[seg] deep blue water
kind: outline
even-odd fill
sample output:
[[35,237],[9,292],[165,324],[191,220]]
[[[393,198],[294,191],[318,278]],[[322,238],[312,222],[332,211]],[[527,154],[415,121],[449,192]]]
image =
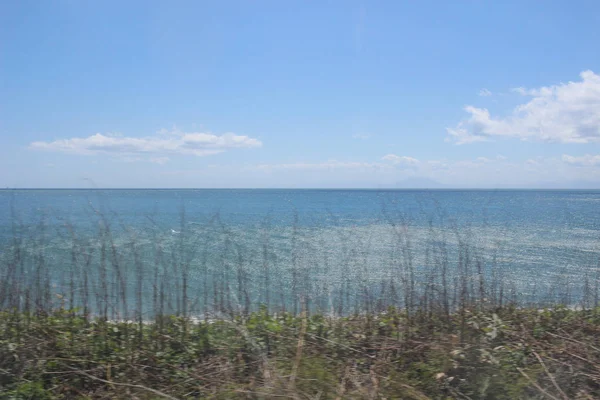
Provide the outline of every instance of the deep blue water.
[[510,224],[524,226],[551,227],[558,229],[569,227],[596,230],[600,230],[600,220],[598,213],[600,202],[600,190],[329,190],[241,189],[219,190],[203,189],[199,190],[155,189],[70,190],[66,189],[42,190],[0,190],[1,226],[7,224],[10,219],[10,204],[14,205],[20,216],[35,219],[43,213],[53,213],[59,216],[72,218],[74,222],[82,222],[88,217],[90,203],[96,207],[103,207],[133,223],[140,217],[158,212],[166,222],[179,214],[182,206],[191,218],[203,218],[218,211],[229,223],[242,225],[254,223],[269,216],[275,224],[288,224],[292,220],[294,211],[301,215],[300,223],[308,225],[326,220],[333,215],[343,224],[368,224],[381,220],[382,209],[403,213],[420,222],[441,212],[449,217],[465,223],[501,225]]
[[[15,236],[26,238],[31,246],[43,249],[46,263],[56,270],[57,286],[61,285],[65,265],[70,256],[73,234],[97,250],[100,221],[109,223],[116,245],[124,248],[133,238],[140,243],[140,255],[149,264],[156,245],[186,247],[192,274],[199,282],[204,278],[199,270],[217,272],[241,257],[259,293],[262,259],[267,256],[271,275],[287,281],[290,268],[309,272],[314,280],[328,281],[331,288],[350,276],[355,280],[375,282],[391,273],[390,267],[398,258],[398,232],[404,232],[409,240],[410,252],[417,267],[432,264],[426,245],[445,240],[455,254],[460,243],[468,243],[473,257],[479,257],[489,270],[493,261],[509,272],[520,292],[527,293],[533,282],[551,282],[556,275],[569,276],[573,281],[596,272],[600,253],[600,190],[246,190],[0,190],[0,246],[6,259]],[[124,252],[123,263],[133,262]]]

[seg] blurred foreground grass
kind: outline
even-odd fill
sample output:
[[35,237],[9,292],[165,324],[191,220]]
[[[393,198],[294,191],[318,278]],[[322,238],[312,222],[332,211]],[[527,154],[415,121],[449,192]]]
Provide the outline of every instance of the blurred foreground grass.
[[331,318],[321,315],[269,314],[265,308],[249,315],[209,321],[196,321],[174,316],[158,318],[151,323],[88,320],[69,310],[61,310],[48,315],[4,312],[0,314],[0,399],[182,399],[267,399],[271,398],[322,399],[600,399],[600,310],[576,310],[560,307],[544,310],[504,307],[496,310],[463,310],[449,316],[435,313],[417,313],[408,315],[394,307],[383,313]]

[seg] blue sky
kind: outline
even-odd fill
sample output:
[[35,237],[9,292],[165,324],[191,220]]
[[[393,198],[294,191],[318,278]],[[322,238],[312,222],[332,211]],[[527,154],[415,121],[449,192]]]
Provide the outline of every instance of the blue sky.
[[0,187],[395,187],[439,184],[452,187],[600,187],[600,14],[598,1],[344,1],[233,1],[203,2],[29,1],[0,3]]

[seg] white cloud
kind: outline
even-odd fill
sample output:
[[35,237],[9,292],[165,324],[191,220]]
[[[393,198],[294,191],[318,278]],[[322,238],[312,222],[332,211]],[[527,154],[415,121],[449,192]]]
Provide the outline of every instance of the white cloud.
[[582,156],[578,156],[562,155],[562,161],[570,165],[579,166],[588,166],[586,167],[600,166],[600,155],[593,155],[587,154]]
[[261,142],[257,139],[230,133],[219,135],[208,133],[184,133],[176,131],[168,133],[161,132],[156,136],[138,138],[113,135],[104,135],[99,133],[87,137],[56,140],[51,142],[38,141],[30,144],[30,148],[42,150],[81,154],[114,154],[118,155],[155,154],[161,155],[182,154],[201,156],[219,153],[229,149],[238,148],[253,148],[262,146]]
[[504,137],[516,138],[524,140],[571,143],[585,143],[600,142],[600,76],[591,71],[585,71],[580,74],[580,81],[533,89],[517,88],[512,91],[531,97],[529,101],[516,107],[508,117],[492,117],[489,110],[472,106],[465,107],[465,111],[469,113],[470,117],[462,121],[454,128],[447,128],[450,139],[458,144],[468,143]]
[[404,156],[400,156],[393,154],[388,154],[382,157],[382,159],[386,161],[388,161],[395,165],[415,166],[419,164],[419,160],[416,159],[412,157]]
[[483,88],[478,92],[479,96],[484,97],[488,97],[492,95],[492,92],[485,88]]
[[365,140],[370,138],[373,136],[370,134],[354,134],[351,136],[355,139],[360,139]]

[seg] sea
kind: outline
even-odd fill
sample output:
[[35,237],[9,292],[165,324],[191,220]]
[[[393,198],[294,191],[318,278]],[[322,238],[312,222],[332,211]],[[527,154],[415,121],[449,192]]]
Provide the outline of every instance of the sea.
[[[527,302],[571,296],[564,301],[581,302],[600,277],[600,190],[449,190],[205,189],[100,189],[82,190],[60,189],[0,189],[0,277],[5,285],[16,285],[15,263],[19,264],[19,290],[29,287],[31,293],[40,288],[34,285],[43,270],[53,292],[52,301],[71,301],[69,305],[99,310],[109,297],[108,289],[100,289],[105,281],[118,286],[109,295],[119,305],[118,295],[127,297],[127,307],[152,315],[157,306],[157,286],[171,297],[160,306],[188,313],[228,308],[257,308],[259,304],[287,309],[306,306],[344,313],[363,306],[374,307],[407,300],[400,292],[413,288],[416,300],[429,288],[440,288],[442,268],[447,274],[448,293],[466,273],[474,286],[485,276],[485,288],[473,289],[473,299],[479,289],[481,302],[498,293],[498,280],[507,281],[506,290],[515,301]],[[87,297],[81,296],[85,273]],[[128,313],[113,303],[113,312]]]

